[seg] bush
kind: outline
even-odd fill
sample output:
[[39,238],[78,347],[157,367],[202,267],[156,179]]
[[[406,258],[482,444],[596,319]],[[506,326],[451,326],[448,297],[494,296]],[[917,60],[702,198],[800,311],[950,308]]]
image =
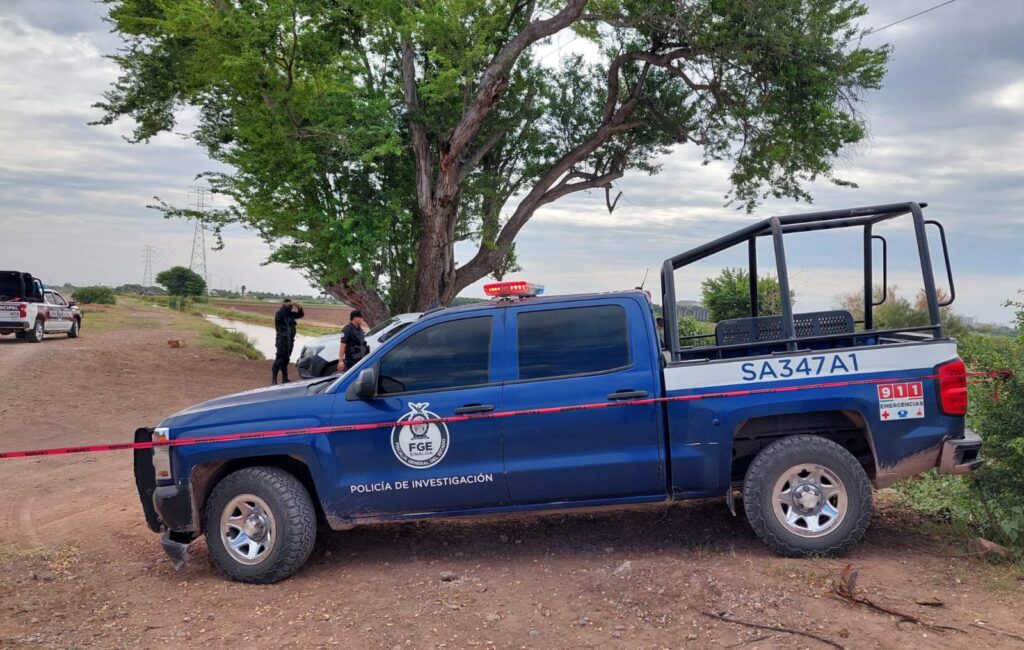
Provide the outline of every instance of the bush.
[[193,304],[193,299],[185,296],[169,295],[167,299],[166,303],[169,308],[175,309],[181,311],[190,311]]
[[942,476],[933,472],[903,484],[898,489],[911,497],[913,508],[947,517],[951,522],[1013,549],[1019,555],[1024,555],[1024,338],[970,334],[960,340],[960,353],[971,370],[1010,369],[1016,374],[1004,382],[976,382],[970,385],[970,405],[968,415],[968,426],[980,433],[984,439],[982,454],[986,461],[983,467],[969,476]]
[[72,295],[72,299],[79,303],[88,304],[107,304],[112,305],[116,304],[116,296],[113,290],[109,288],[100,286],[89,286],[75,289]]
[[[715,325],[711,323],[702,322],[690,316],[679,317],[678,326],[678,332],[681,339],[680,345],[684,347],[691,346],[707,346],[715,344]],[[700,336],[703,338],[685,338],[692,336]]]

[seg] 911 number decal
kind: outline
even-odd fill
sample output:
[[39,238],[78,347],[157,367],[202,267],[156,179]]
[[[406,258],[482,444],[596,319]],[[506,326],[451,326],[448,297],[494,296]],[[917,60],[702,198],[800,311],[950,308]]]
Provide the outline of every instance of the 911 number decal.
[[859,364],[856,353],[807,356],[796,358],[772,359],[753,362],[746,362],[741,365],[742,380],[746,382],[775,380],[795,378],[839,375],[859,372]]

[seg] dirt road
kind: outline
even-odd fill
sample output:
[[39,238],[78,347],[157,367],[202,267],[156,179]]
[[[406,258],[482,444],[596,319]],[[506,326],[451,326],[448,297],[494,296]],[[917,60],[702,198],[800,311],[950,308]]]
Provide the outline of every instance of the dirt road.
[[[1023,586],[1003,568],[960,556],[956,543],[922,533],[923,527],[903,506],[882,504],[865,541],[844,560],[792,561],[772,556],[753,536],[742,518],[731,518],[721,500],[633,511],[380,526],[335,533],[321,532],[310,564],[286,582],[266,587],[231,584],[209,566],[201,541],[185,571],[174,573],[159,547],[158,538],[145,527],[133,483],[130,453],[0,461],[0,647],[163,647],[188,643],[211,647],[254,648],[721,648],[830,647],[812,638],[717,620],[707,614],[816,634],[844,647],[1021,647],[1021,642],[982,627],[1024,633]],[[202,399],[266,383],[269,362],[237,361],[197,347],[191,338],[183,349],[169,349],[165,340],[183,336],[167,312],[137,309],[120,329],[90,333],[88,317],[81,339],[50,338],[37,345],[0,337],[0,450],[127,440],[136,428]],[[930,629],[836,599],[834,581],[848,561],[859,571],[858,588],[874,602],[962,631]]]

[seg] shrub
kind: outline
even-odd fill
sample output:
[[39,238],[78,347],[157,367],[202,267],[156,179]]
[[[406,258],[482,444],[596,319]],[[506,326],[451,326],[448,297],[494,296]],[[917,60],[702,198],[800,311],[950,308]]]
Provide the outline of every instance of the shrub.
[[76,302],[86,304],[107,304],[112,305],[116,304],[116,296],[113,290],[109,288],[100,286],[90,286],[75,289],[72,297]]
[[970,370],[1011,369],[1015,375],[1004,382],[976,382],[971,384],[968,426],[980,433],[984,439],[982,455],[987,461],[980,469],[968,476],[943,476],[932,473],[900,485],[899,489],[912,498],[913,507],[923,511],[942,515],[954,523],[1013,549],[1020,555],[1024,555],[1024,338],[971,334],[960,339],[960,353]]

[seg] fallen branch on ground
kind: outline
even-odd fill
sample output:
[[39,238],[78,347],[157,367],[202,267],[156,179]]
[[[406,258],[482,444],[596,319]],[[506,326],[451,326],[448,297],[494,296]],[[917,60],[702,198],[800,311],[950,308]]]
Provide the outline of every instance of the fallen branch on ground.
[[824,637],[812,633],[780,626],[764,625],[745,621],[733,618],[723,613],[700,611],[703,615],[729,623],[737,624],[757,629],[779,632],[802,636],[814,639],[820,642],[840,650],[846,650],[843,646]]
[[942,625],[927,622],[912,614],[880,605],[867,598],[856,594],[856,584],[858,572],[848,563],[843,570],[835,590],[835,594],[844,601],[862,605],[879,612],[897,617],[900,622],[910,622],[934,631],[944,631],[949,630],[963,633],[967,632],[958,627]]
[[1024,641],[1024,635],[995,628],[988,625],[975,622],[970,624],[974,627],[985,630],[991,633],[1004,636],[1015,639],[1020,641]]

